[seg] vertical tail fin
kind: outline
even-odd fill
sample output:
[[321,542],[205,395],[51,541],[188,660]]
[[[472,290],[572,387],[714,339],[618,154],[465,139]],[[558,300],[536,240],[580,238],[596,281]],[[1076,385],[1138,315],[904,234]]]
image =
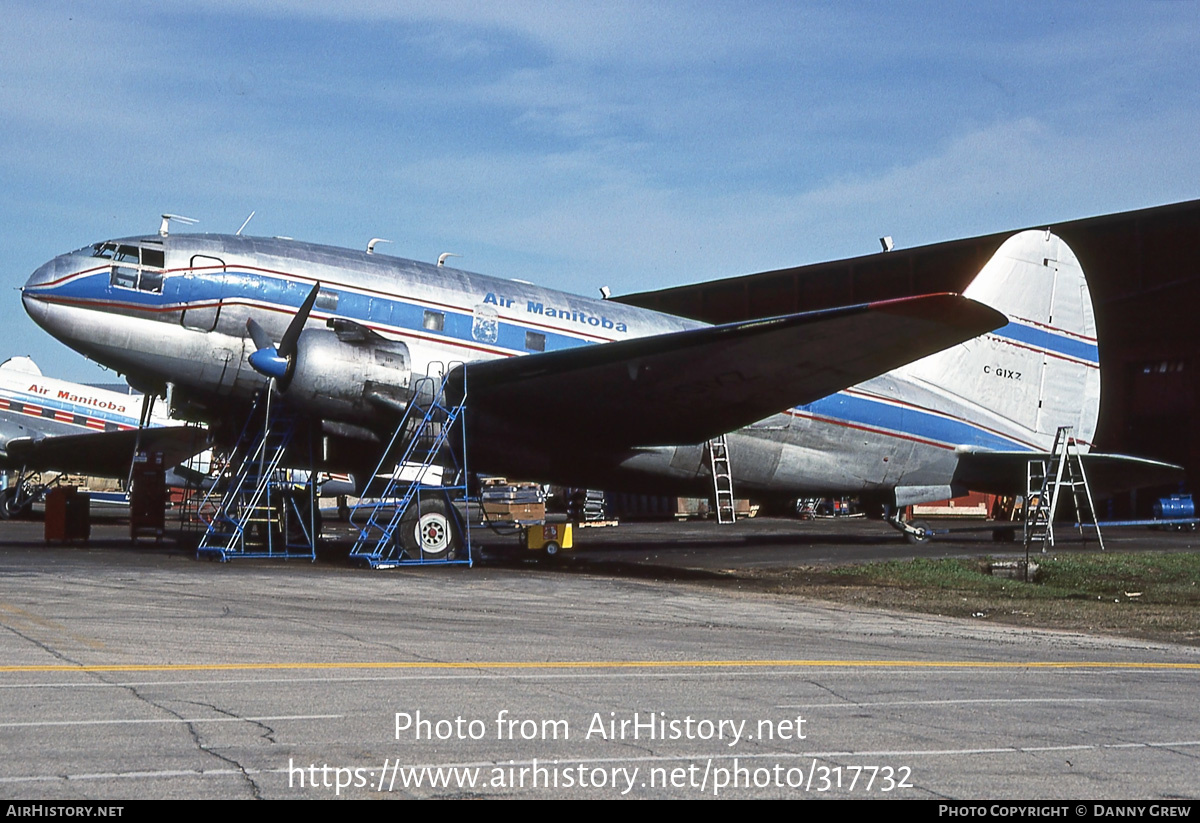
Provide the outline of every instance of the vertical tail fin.
[[962,409],[967,420],[986,420],[988,427],[1031,449],[1049,451],[1059,426],[1072,426],[1082,448],[1090,444],[1096,429],[1100,398],[1100,381],[1098,347],[1093,309],[1087,282],[1075,254],[1063,240],[1048,231],[1025,231],[1006,239],[963,294],[1003,312],[1009,319],[1008,326],[916,362],[901,370],[907,377],[938,390],[945,400]]

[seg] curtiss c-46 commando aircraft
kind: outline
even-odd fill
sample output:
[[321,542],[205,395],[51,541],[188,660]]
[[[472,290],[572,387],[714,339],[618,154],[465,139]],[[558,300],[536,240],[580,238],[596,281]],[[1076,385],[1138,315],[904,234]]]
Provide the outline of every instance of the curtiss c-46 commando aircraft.
[[[320,426],[326,468],[367,477],[413,394],[416,378],[451,363],[447,393],[464,395],[471,470],[578,486],[657,493],[702,493],[713,488],[704,443],[725,433],[738,495],[771,499],[842,493],[897,508],[973,490],[1020,493],[1028,458],[1050,450],[1059,426],[1069,426],[1085,452],[1096,428],[1100,396],[1099,351],[1088,284],[1072,249],[1048,231],[1026,231],[1007,239],[962,295],[935,294],[714,326],[634,307],[405,259],[294,241],[233,235],[169,234],[165,223],[159,234],[99,242],[55,258],[32,273],[21,294],[28,314],[53,336],[148,392],[170,392],[174,406],[213,421],[244,410],[270,377],[280,398]],[[1087,458],[1094,482],[1163,464],[1095,453]]]

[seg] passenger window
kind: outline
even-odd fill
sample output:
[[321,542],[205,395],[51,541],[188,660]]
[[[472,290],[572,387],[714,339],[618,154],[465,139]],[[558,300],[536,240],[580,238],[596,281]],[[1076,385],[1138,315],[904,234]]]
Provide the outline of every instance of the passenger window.
[[320,310],[327,311],[337,311],[339,294],[338,293],[325,290],[319,290],[315,303],[315,307]]
[[443,312],[424,310],[423,327],[427,330],[436,331],[440,332],[444,330],[444,324],[445,316]]
[[525,340],[525,346],[527,350],[541,352],[545,351],[545,345],[546,339],[544,334],[531,331],[526,331]]

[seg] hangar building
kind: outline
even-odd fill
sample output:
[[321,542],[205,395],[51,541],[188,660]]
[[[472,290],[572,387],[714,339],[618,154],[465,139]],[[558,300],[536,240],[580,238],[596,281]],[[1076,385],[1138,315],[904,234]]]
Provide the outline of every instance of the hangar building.
[[[1194,313],[1200,308],[1200,199],[1158,207],[1032,227],[1052,229],[1073,248],[1088,278],[1096,313],[1101,357],[1102,401],[1096,441],[1099,450],[1148,457],[1184,465],[1190,477],[1200,476],[1200,436],[1193,436],[1193,420],[1200,418],[1200,341]],[[1004,240],[1020,229],[971,238],[625,296],[622,302],[715,323],[720,323],[934,292],[961,292]],[[1127,495],[1111,502],[1110,515],[1149,515],[1151,501],[1172,488]]]

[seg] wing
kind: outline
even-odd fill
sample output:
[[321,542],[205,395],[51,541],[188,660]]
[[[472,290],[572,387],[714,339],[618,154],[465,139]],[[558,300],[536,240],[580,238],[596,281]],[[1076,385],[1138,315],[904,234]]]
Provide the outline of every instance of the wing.
[[[1089,453],[1081,455],[1089,486],[1094,495],[1109,495],[1140,488],[1168,485],[1182,481],[1185,475],[1184,467],[1157,461],[1123,455]],[[976,491],[1006,495],[1023,494],[1028,482],[1027,469],[1029,461],[1035,459],[1050,460],[1050,453],[1006,452],[972,452],[961,454],[953,483]]]
[[[23,466],[34,471],[56,471],[113,477],[125,477],[129,470],[138,433],[136,429],[39,438],[20,438],[9,441],[6,446],[7,462],[18,467]],[[165,466],[175,466],[207,447],[207,434],[205,430],[184,426],[144,429],[137,447],[142,451],[163,453]]]
[[495,436],[532,437],[544,443],[552,430],[567,432],[560,439],[611,448],[696,443],[749,424],[796,405],[810,402],[1001,326],[1007,318],[992,309],[956,294],[938,294],[703,328],[624,341],[466,365],[453,374],[460,393],[466,383],[468,421]]

